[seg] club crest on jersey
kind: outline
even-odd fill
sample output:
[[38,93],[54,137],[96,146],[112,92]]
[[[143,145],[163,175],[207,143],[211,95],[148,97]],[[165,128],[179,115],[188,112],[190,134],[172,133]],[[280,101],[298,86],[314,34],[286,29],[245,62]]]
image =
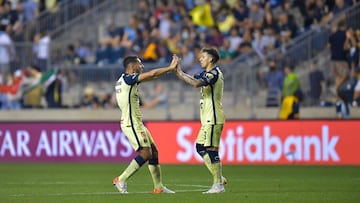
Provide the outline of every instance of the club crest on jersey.
[[209,79],[213,79],[214,77],[215,76],[211,73],[206,73],[206,77]]
[[142,132],[140,133],[142,138],[143,138],[144,142],[145,143],[149,142],[148,141],[146,137],[146,136],[145,132]]

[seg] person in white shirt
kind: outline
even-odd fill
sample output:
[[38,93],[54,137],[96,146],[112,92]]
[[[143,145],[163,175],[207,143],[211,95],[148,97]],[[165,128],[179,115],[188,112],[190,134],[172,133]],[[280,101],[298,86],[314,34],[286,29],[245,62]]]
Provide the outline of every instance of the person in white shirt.
[[35,41],[35,45],[33,49],[33,51],[36,56],[36,65],[38,65],[41,71],[44,72],[48,69],[47,68],[48,61],[50,57],[50,40],[51,42],[50,36],[44,33],[40,33],[36,35],[34,41]]
[[14,51],[13,44],[11,39],[6,31],[6,28],[9,23],[10,22],[6,19],[2,19],[0,22],[0,73],[1,75],[0,80],[0,84],[2,84],[6,83],[5,79],[10,71],[10,67],[9,67],[11,59],[14,53]]

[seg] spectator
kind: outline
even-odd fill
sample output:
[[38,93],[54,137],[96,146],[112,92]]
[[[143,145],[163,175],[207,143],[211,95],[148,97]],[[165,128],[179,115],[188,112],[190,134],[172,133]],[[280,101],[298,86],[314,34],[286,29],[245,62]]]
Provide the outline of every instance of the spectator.
[[65,56],[65,61],[67,65],[74,65],[85,64],[85,61],[78,56],[75,51],[75,48],[73,44],[69,44],[71,45],[68,45]]
[[114,92],[113,94],[111,93],[107,93],[104,95],[103,96],[100,101],[100,107],[104,108],[105,109],[115,108],[117,107],[116,98]]
[[352,29],[348,29],[346,32],[346,40],[344,46],[345,49],[347,53],[348,62],[350,66],[350,70],[354,70],[354,69],[359,63],[360,53],[360,47],[358,43],[360,42],[360,29],[357,33],[359,34],[355,34],[355,33]]
[[345,1],[347,0],[335,0],[335,5],[331,8],[331,12],[329,14],[327,18],[328,18],[328,20],[332,19],[332,18],[348,8],[349,6],[347,2]]
[[294,67],[291,65],[287,64],[284,68],[285,77],[282,90],[282,97],[284,98],[287,96],[293,96],[296,90],[300,89],[300,81],[296,73],[294,73]]
[[5,1],[3,7],[2,16],[1,14],[1,19],[5,19],[8,20],[10,28],[11,27],[12,29],[12,27],[16,22],[18,19],[18,15],[16,11],[12,9],[12,5],[11,1]]
[[[99,47],[96,52],[96,59],[95,64],[99,65],[97,66],[102,66],[109,63],[109,60],[111,52],[111,42],[113,41],[107,38],[102,40],[99,43]],[[72,53],[70,49],[69,53],[69,57],[65,57],[67,63],[71,63],[72,60],[68,61],[68,58],[74,58],[70,56],[72,55]]]
[[358,67],[354,68],[354,73],[353,73],[355,77],[356,82],[356,86],[354,87],[353,100],[352,104],[354,107],[358,107],[360,104],[360,70],[359,66],[360,68],[360,62]]
[[195,45],[192,50],[193,50],[194,56],[195,56],[193,61],[192,62],[187,68],[186,70],[184,66],[184,71],[187,73],[193,75],[201,72],[203,69],[199,63],[198,64],[198,59],[200,56],[201,51],[201,47],[197,45]]
[[59,72],[43,86],[46,90],[44,95],[47,103],[47,107],[50,108],[62,108],[62,94],[63,90],[62,77],[60,72]]
[[45,72],[47,69],[48,64],[50,59],[50,45],[51,41],[50,36],[44,33],[39,33],[35,35],[34,40],[34,44],[33,51],[36,57],[36,59],[35,64],[40,68],[41,72]]
[[17,70],[14,74],[9,75],[9,78],[6,85],[0,85],[0,96],[1,108],[2,110],[15,109],[20,109],[21,107],[21,102],[20,102],[22,94],[21,88],[21,84],[23,79],[23,75],[21,71]]
[[154,108],[164,108],[168,107],[168,97],[165,91],[164,86],[160,83],[156,83],[154,86],[154,93],[148,100],[144,101],[143,102],[143,108],[149,109]]
[[294,22],[289,19],[289,15],[286,13],[281,13],[279,17],[279,22],[280,32],[287,35],[291,40],[297,36],[297,30],[298,30],[297,26]]
[[10,37],[6,31],[7,26],[10,22],[6,19],[1,19],[0,22],[0,77],[0,84],[4,84],[4,81],[9,73],[10,73],[10,63],[15,55],[14,50],[13,43]]
[[185,46],[190,46],[194,44],[194,36],[195,36],[194,32],[191,28],[187,26],[183,26],[181,32],[181,43]]
[[344,118],[345,118],[348,116],[350,116],[350,112],[348,108],[348,106],[351,106],[354,96],[354,90],[356,86],[357,81],[356,78],[349,78],[339,86],[336,93],[337,95],[337,100],[336,104],[337,110],[338,113],[338,109]]
[[251,31],[249,30],[245,30],[243,34],[242,42],[240,44],[237,50],[236,55],[238,56],[247,54],[253,51],[252,40]]
[[116,38],[111,41],[111,44],[112,42],[110,50],[109,61],[108,59],[109,64],[119,64],[121,60],[125,55],[127,51],[127,48],[121,44],[121,42],[119,38]]
[[34,17],[38,16],[39,12],[38,5],[34,0],[24,0],[22,3],[22,7],[24,18],[24,22],[26,23],[31,22],[34,18]]
[[315,18],[315,22],[313,23],[318,24],[319,24],[323,22],[326,17],[327,13],[328,15],[328,10],[326,6],[325,7],[325,2],[322,0],[316,0],[315,7],[315,16],[314,14]]
[[305,30],[309,30],[316,21],[317,20],[316,15],[316,5],[314,1],[306,1],[306,5],[304,17],[304,26]]
[[105,39],[113,40],[113,39],[118,37],[121,38],[121,37],[124,33],[124,30],[122,28],[115,26],[117,25],[113,22],[109,22],[107,27],[106,28],[105,36],[102,38]]
[[281,96],[281,92],[283,85],[284,79],[284,75],[282,71],[278,69],[277,65],[275,60],[270,60],[268,66],[269,66],[269,70],[265,77],[265,84],[268,90],[267,89],[266,106],[269,107],[275,107],[280,105]]
[[335,32],[330,35],[329,40],[329,45],[331,52],[331,65],[332,71],[334,76],[333,77],[335,81],[335,86],[336,90],[338,88],[348,79],[349,75],[349,69],[347,61],[347,53],[345,49],[345,43],[347,38],[346,33],[346,26],[344,21],[340,21],[337,28]]
[[302,93],[299,88],[298,90],[295,91],[293,95],[286,96],[283,100],[281,106],[279,117],[282,120],[287,120],[300,119],[300,103],[302,100]]
[[248,7],[242,2],[244,1],[241,1],[237,4],[235,4],[232,10],[234,16],[236,20],[235,24],[240,27],[244,27],[247,22],[249,18],[249,12]]
[[136,15],[132,15],[129,20],[128,26],[127,24],[123,29],[123,33],[122,40],[123,42],[125,39],[129,41],[129,43],[132,43],[127,47],[131,47],[134,42],[136,41],[137,35],[138,31],[137,33],[139,22],[139,21]]
[[261,28],[265,14],[264,10],[263,9],[258,2],[252,2],[251,5],[249,15],[249,19],[252,26],[252,27],[257,28]]
[[210,27],[209,33],[206,37],[205,41],[208,46],[212,46],[219,47],[223,45],[224,37],[221,33],[218,27],[212,27],[211,29]]
[[156,8],[153,14],[154,17],[159,20],[162,16],[164,13],[168,12],[172,13],[173,11],[172,7],[169,5],[168,0],[159,0],[161,1],[157,1],[155,2],[160,4],[156,5]]
[[261,58],[264,58],[265,44],[263,42],[263,34],[261,30],[262,29],[256,28],[253,33],[253,38],[254,40],[252,42],[252,46],[257,53]]
[[[140,0],[138,3],[136,13],[137,17],[139,20],[139,21],[144,23],[144,22],[148,21],[153,14],[152,15],[152,10],[150,6],[150,4],[148,0]],[[146,26],[145,24],[144,26]]]
[[229,63],[235,56],[235,51],[231,51],[230,48],[230,41],[227,39],[225,39],[223,44],[219,49],[220,58],[222,63]]
[[315,63],[311,63],[309,66],[310,71],[309,74],[310,89],[309,94],[309,102],[311,106],[319,106],[321,101],[325,100],[326,84],[324,76],[322,71],[320,71]]
[[358,29],[355,33],[356,38],[355,45],[350,51],[350,55],[352,63],[352,73],[353,77],[357,80],[357,83],[354,90],[353,102],[353,106],[359,106],[360,104],[360,29]]
[[90,6],[91,0],[75,0],[75,2],[77,5],[78,8],[79,6],[81,10],[86,11],[90,9]]
[[190,66],[194,64],[195,60],[196,60],[194,52],[187,46],[181,46],[180,49],[180,55],[182,67],[185,69],[183,70],[188,70]]
[[220,7],[220,8],[216,18],[216,23],[219,28],[220,32],[225,35],[228,35],[230,30],[235,23],[235,18],[232,13],[229,6],[226,4],[225,4]]
[[39,67],[35,66],[36,65],[32,65],[28,67],[27,66],[26,73],[27,77],[25,78],[24,83],[26,86],[24,90],[23,99],[23,107],[26,108],[40,108],[42,107],[41,103],[43,86],[39,81],[40,81],[42,77],[42,73]]
[[171,35],[171,28],[172,24],[171,13],[167,11],[163,13],[159,19],[159,25],[160,37],[163,41],[164,40],[168,39]]
[[147,30],[142,31],[143,41],[143,46],[142,44],[143,49],[139,52],[139,55],[147,62],[156,62],[163,59],[167,55],[166,50],[161,40],[158,36],[159,36],[159,31],[158,29],[154,29],[150,31],[149,30],[150,34]]
[[273,33],[279,33],[279,28],[280,30],[278,23],[277,23],[275,18],[272,12],[270,11],[266,11],[264,15],[264,17],[262,27],[263,31],[264,31],[270,28],[271,29],[275,32]]
[[229,50],[233,52],[235,52],[242,41],[242,39],[239,35],[238,27],[232,27],[230,31],[230,35],[226,38],[230,41],[230,45]]
[[169,37],[169,38],[165,40],[167,51],[168,49],[168,54],[167,58],[169,59],[169,58],[171,59],[173,54],[178,54],[180,53],[181,39],[181,33],[176,33],[170,36]]
[[337,95],[337,99],[335,107],[336,107],[336,117],[339,119],[350,119],[351,117],[351,111],[350,109],[351,107],[348,100],[346,95],[344,91],[338,90]]
[[100,107],[100,103],[99,99],[95,94],[95,90],[91,87],[89,86],[85,88],[84,91],[83,97],[81,99],[80,104],[80,108],[93,109],[98,109]]
[[86,63],[92,62],[93,60],[93,54],[88,44],[89,43],[84,42],[84,41],[79,39],[79,40],[76,41],[75,46],[75,52],[78,57],[79,55],[80,60],[85,62]]

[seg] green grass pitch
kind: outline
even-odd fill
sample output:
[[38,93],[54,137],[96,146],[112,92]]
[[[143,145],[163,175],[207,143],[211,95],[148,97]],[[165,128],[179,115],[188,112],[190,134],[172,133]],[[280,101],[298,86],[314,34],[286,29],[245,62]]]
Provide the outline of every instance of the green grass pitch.
[[164,184],[169,188],[175,190],[177,194],[165,194],[155,195],[151,194],[153,186],[150,175],[146,166],[142,168],[130,180],[128,184],[129,194],[120,195],[112,184],[112,179],[123,171],[127,165],[123,164],[105,163],[40,163],[0,163],[0,203],[24,202],[29,203],[54,203],[58,202],[75,203],[91,202],[132,203],[140,202],[151,203],[192,203],[263,202],[306,202],[347,202],[360,202],[360,166],[259,166],[227,165],[223,166],[223,173],[228,181],[225,193],[206,195],[201,193],[209,188],[211,184],[211,177],[204,165],[162,165]]

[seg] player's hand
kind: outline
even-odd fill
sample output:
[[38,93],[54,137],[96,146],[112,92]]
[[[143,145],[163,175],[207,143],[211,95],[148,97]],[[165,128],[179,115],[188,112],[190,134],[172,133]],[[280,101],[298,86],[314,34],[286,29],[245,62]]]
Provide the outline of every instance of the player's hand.
[[175,70],[177,66],[179,59],[177,55],[175,53],[172,57],[172,59],[171,63],[169,67],[173,70]]

